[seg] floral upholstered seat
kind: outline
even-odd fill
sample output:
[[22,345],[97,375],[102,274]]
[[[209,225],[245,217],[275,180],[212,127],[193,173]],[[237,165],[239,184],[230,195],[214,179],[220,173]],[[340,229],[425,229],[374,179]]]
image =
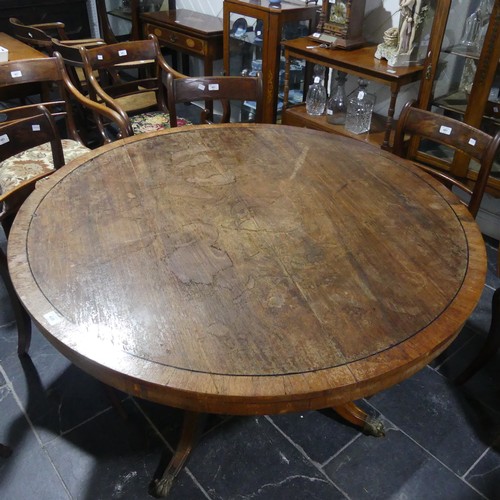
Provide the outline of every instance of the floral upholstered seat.
[[[22,183],[41,174],[54,170],[50,143],[46,143],[39,146],[35,147],[13,156],[0,163],[0,194],[9,192]],[[90,151],[91,150],[74,140],[64,139],[60,142],[62,142],[64,157],[66,163]]]
[[[150,132],[161,130],[166,128],[170,128],[170,114],[160,111],[152,111],[129,117],[135,135]],[[178,126],[188,125],[192,124],[189,120],[182,118],[178,118],[177,121]]]

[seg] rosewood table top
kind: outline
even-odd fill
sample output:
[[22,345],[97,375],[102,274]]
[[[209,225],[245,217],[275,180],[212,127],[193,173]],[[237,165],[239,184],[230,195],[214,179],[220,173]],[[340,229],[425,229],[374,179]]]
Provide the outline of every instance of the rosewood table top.
[[378,392],[417,372],[451,343],[478,302],[487,268],[483,240],[474,219],[452,193],[408,162],[360,141],[316,131],[277,125],[224,125],[186,127],[128,138],[96,150],[62,168],[38,186],[19,212],[9,238],[8,257],[12,280],[22,302],[44,335],[69,359],[95,377],[130,394],[191,411],[236,414],[260,414],[323,408],[342,404]]

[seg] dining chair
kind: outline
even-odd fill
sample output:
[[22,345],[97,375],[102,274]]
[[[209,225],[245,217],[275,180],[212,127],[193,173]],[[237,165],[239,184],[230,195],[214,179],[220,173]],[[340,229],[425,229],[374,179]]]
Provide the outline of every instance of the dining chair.
[[262,121],[262,109],[263,89],[262,76],[260,72],[255,76],[209,76],[177,78],[171,72],[163,76],[167,91],[167,101],[170,114],[170,127],[176,127],[183,124],[178,121],[176,109],[176,104],[183,103],[191,103],[197,101],[205,101],[205,107],[200,110],[200,123],[214,123],[212,115],[212,106],[207,109],[207,103],[219,102],[222,109],[221,115],[218,119],[218,123],[228,123],[231,119],[231,101],[240,101],[240,114],[245,105],[251,110],[252,120],[258,123]]
[[68,161],[87,151],[77,126],[74,114],[74,105],[77,104],[89,109],[95,114],[102,115],[108,119],[112,120],[120,133],[126,134],[126,127],[121,117],[115,112],[83,95],[72,83],[65,69],[64,62],[59,54],[55,53],[53,57],[12,61],[5,62],[0,65],[0,92],[6,92],[15,87],[35,84],[42,87],[41,102],[1,109],[2,122],[20,119],[33,114],[33,108],[42,103],[54,117],[63,138],[63,146],[65,158]]
[[[33,114],[25,118],[0,124],[0,221],[7,239],[15,216],[20,207],[35,187],[36,182],[49,175],[65,164],[62,142],[53,117],[43,105],[31,108]],[[0,273],[11,301],[18,331],[18,354],[23,354],[28,351],[31,337],[31,324],[28,316],[18,299],[9,276],[6,255],[0,248]],[[28,163],[22,160],[24,152],[31,149],[43,147],[47,154],[42,154],[43,160],[33,159]]]
[[[408,158],[421,168],[436,178],[449,188],[461,190],[466,196],[464,201],[473,217],[477,216],[494,160],[498,152],[500,144],[500,130],[494,137],[465,123],[443,115],[417,108],[415,101],[409,101],[403,108],[398,121],[394,142],[394,153],[400,156]],[[455,177],[451,173],[438,170],[434,167],[415,161],[416,153],[410,153],[411,149],[404,148],[407,137],[415,137],[446,146],[454,150],[461,151],[477,161],[480,167],[472,188],[466,179]],[[480,352],[467,368],[454,380],[458,384],[463,384],[494,356],[500,347],[500,288],[494,292],[492,303],[492,316],[489,331],[485,342]]]
[[11,17],[9,22],[12,32],[17,39],[45,53],[51,57],[53,50],[52,38],[56,38],[68,46],[102,42],[100,43],[104,43],[104,39],[96,38],[70,39],[65,30],[65,24],[61,22],[55,22],[32,24],[27,25],[18,19]]
[[58,52],[61,56],[64,62],[66,71],[72,82],[79,91],[84,94],[88,94],[87,85],[87,80],[83,68],[83,62],[79,48],[82,46],[88,48],[100,47],[106,43],[100,39],[93,39],[76,44],[69,44],[64,41],[52,38],[52,52]]
[[[180,78],[185,77],[168,65],[161,52],[157,39],[154,35],[149,35],[147,39],[117,43],[94,48],[81,47],[80,49],[89,90],[89,97],[99,104],[106,106],[120,115],[126,124],[128,135],[132,135],[159,130],[170,127],[170,117],[165,94],[165,90],[162,84],[162,76],[166,73],[171,73]],[[98,116],[96,122],[102,136],[106,136],[106,123]],[[95,77],[96,71],[99,75],[99,80]],[[188,120],[183,121],[187,124]]]

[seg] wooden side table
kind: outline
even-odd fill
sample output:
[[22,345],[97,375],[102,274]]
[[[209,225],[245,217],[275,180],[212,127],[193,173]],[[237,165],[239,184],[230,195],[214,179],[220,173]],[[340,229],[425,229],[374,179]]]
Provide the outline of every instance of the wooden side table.
[[[383,131],[382,148],[390,149],[389,143],[397,98],[401,87],[420,80],[423,70],[423,66],[398,67],[390,67],[385,60],[379,60],[374,57],[376,45],[369,45],[353,50],[347,50],[324,48],[307,37],[281,42],[286,52],[284,100],[282,119],[282,124],[299,125],[346,135],[351,135],[343,126],[327,124],[326,117],[309,117],[305,112],[304,105],[290,107],[286,106],[288,101],[289,80],[291,59],[303,59],[314,64],[318,64],[345,72],[371,81],[390,86],[391,97]],[[373,138],[368,138],[368,141],[380,144],[380,135]],[[353,137],[364,139],[367,134]]]
[[213,75],[213,65],[214,61],[223,57],[223,22],[220,18],[183,9],[141,14],[143,33],[145,37],[150,34],[154,34],[159,40],[161,45],[180,52],[187,57],[183,61],[187,61],[188,54],[203,59],[205,75]]

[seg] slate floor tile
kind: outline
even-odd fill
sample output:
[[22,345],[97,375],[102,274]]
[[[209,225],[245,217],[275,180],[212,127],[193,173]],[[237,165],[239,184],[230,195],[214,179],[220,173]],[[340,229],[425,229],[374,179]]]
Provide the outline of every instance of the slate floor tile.
[[466,476],[465,479],[483,494],[492,500],[500,500],[500,441],[495,448],[489,450],[485,455]]
[[11,381],[18,397],[39,433],[41,439],[44,443],[82,423],[105,409],[110,407],[111,403],[106,391],[106,386],[83,372],[72,364],[51,346],[47,344],[44,348],[33,352],[33,358],[26,356],[19,358],[15,356],[11,357],[3,366]]
[[213,500],[222,499],[277,499],[325,499],[333,500],[345,498],[343,494],[274,427],[267,417],[238,417],[230,420],[204,436],[192,454],[187,465],[189,469]]
[[5,385],[0,388],[0,442],[12,448],[12,454],[7,458],[0,458],[0,498],[7,500],[30,499],[38,499],[69,500],[70,496],[45,450],[41,447],[37,438],[33,432],[8,387]]
[[[478,430],[481,426],[481,420],[469,405],[461,393],[437,372],[429,368],[425,368],[407,380],[370,398],[370,403],[387,418],[459,475],[464,474],[488,447],[488,442],[482,442],[478,437]],[[485,437],[490,440],[494,437],[490,435]]]
[[344,422],[331,411],[314,411],[303,413],[294,413],[282,415],[273,415],[270,417],[273,423],[293,442],[303,450],[311,460],[320,465],[324,463],[359,434],[360,431],[353,428]]
[[[60,473],[74,499],[109,499],[113,498],[134,499],[152,498],[148,495],[148,489],[164,449],[164,445],[140,412],[135,409],[132,400],[123,402],[128,418],[124,421],[111,409],[65,435],[54,440],[47,445],[48,452]],[[170,498],[205,498],[184,470],[176,487],[177,495],[173,490]]]
[[358,500],[417,499],[457,499],[470,500],[482,498],[479,494],[458,477],[400,431],[388,428],[384,438],[375,438],[367,436],[361,436],[352,444],[325,466],[325,470],[329,476],[350,498]]

